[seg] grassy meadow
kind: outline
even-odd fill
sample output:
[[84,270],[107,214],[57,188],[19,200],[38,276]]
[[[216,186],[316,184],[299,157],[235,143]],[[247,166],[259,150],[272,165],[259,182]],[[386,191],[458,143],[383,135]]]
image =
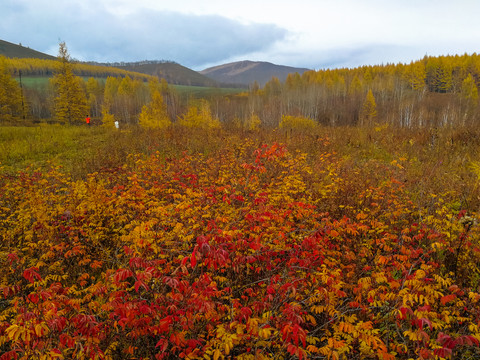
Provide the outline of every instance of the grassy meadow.
[[[183,97],[206,98],[213,96],[226,95],[233,95],[245,91],[245,89],[239,88],[223,88],[200,86],[178,85],[170,85],[176,91],[179,96]],[[50,76],[22,76],[22,85],[28,88],[31,88],[40,91],[45,91],[49,84]],[[101,84],[105,84],[106,77],[95,77]],[[82,77],[84,81],[88,81],[89,77]],[[20,83],[20,78],[18,77],[15,79]]]
[[[476,211],[479,200],[478,195],[480,135],[475,129],[445,129],[441,130],[419,129],[405,129],[381,127],[367,129],[356,127],[319,127],[307,134],[286,132],[279,129],[250,132],[240,132],[220,130],[210,133],[197,129],[184,129],[177,127],[167,130],[146,130],[136,127],[116,132],[99,126],[89,128],[85,126],[42,125],[27,127],[0,127],[0,163],[4,172],[13,173],[28,168],[42,168],[51,164],[58,165],[75,178],[85,178],[88,174],[104,168],[123,166],[131,154],[149,155],[159,151],[165,158],[178,156],[184,152],[213,154],[249,139],[259,144],[276,142],[284,144],[292,151],[299,151],[306,154],[308,159],[313,162],[324,150],[334,153],[346,164],[357,166],[371,162],[378,162],[386,165],[394,163],[403,168],[403,180],[411,187],[411,191],[419,193],[429,191],[451,194],[463,208],[468,207],[468,211]],[[327,145],[319,146],[319,139],[328,139]]]

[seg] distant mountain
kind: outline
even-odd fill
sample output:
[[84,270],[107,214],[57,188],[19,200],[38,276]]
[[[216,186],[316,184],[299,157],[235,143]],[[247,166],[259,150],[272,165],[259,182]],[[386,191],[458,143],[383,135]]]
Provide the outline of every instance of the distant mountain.
[[34,50],[24,46],[15,44],[2,40],[0,40],[0,55],[10,58],[34,58],[50,60],[56,60],[56,57]]
[[164,61],[144,61],[140,62],[115,64],[107,64],[110,66],[114,66],[126,70],[138,72],[163,78],[170,84],[210,87],[216,87],[220,85],[214,80],[186,67],[174,62]]
[[286,79],[288,74],[297,72],[300,74],[310,69],[302,68],[298,68],[273,64],[268,62],[257,62],[244,60],[244,61],[234,62],[213,67],[200,71],[200,73],[221,83],[228,84],[237,84],[248,85],[256,81],[263,87],[272,77],[277,77],[282,83]]

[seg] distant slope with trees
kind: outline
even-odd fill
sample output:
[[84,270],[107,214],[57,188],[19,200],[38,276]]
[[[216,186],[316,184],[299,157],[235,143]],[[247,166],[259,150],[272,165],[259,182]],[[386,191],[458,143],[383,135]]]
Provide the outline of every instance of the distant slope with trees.
[[217,87],[219,86],[218,82],[207,77],[193,70],[172,61],[142,61],[140,62],[105,64],[107,65],[114,66],[120,69],[142,73],[165,79],[170,84],[209,87]]
[[[406,64],[389,64],[354,68],[332,69],[304,72],[301,76],[297,73],[288,75],[284,83],[277,78],[273,78],[261,89],[251,89],[247,104],[249,111],[258,115],[264,124],[275,126],[279,124],[283,115],[293,115],[312,119],[321,124],[332,126],[374,126],[381,124],[403,127],[475,126],[480,112],[478,90],[480,82],[480,54],[465,54],[452,56],[426,56],[422,59]],[[231,104],[226,104],[227,108],[232,108]],[[238,102],[246,102],[239,98]]]
[[232,84],[249,85],[256,82],[261,86],[263,86],[273,77],[277,77],[281,82],[285,81],[288,75],[292,73],[297,73],[302,74],[310,69],[278,65],[267,62],[251,61],[245,60],[216,66],[200,71],[200,73],[213,79],[221,83]]

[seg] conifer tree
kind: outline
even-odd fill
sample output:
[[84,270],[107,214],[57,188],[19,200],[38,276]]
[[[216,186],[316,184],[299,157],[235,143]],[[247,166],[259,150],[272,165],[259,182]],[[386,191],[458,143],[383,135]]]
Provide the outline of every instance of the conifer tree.
[[102,113],[102,125],[106,128],[110,128],[112,129],[116,127],[115,124],[116,119],[114,115],[110,113],[109,108],[110,108],[109,104],[105,103],[102,106],[101,115]]
[[370,68],[366,68],[366,69],[363,75],[363,79],[366,84],[369,85],[372,83],[373,79],[373,77],[372,72]]
[[82,79],[74,74],[73,69],[73,65],[67,50],[66,44],[63,42],[59,44],[59,59],[55,75],[51,80],[54,90],[54,97],[53,102],[55,119],[61,123],[75,124],[79,124],[83,122],[86,115],[88,115],[88,107],[85,93],[82,87]]
[[8,122],[20,119],[23,111],[22,102],[22,95],[21,90],[17,82],[12,77],[9,71],[5,57],[0,56],[0,122]]
[[167,108],[163,100],[161,93],[157,90],[154,90],[152,97],[152,101],[148,105],[144,105],[140,114],[139,123],[142,127],[147,128],[160,128],[160,129],[168,127],[171,123],[170,119],[167,112]]
[[374,120],[377,115],[375,98],[370,88],[369,90],[362,108],[361,119],[361,125],[371,126],[372,125]]
[[360,80],[357,75],[355,75],[351,82],[348,90],[349,94],[354,94],[358,93],[362,91],[362,84]]
[[463,80],[462,85],[462,94],[463,98],[467,100],[470,104],[475,104],[478,100],[478,90],[474,80],[471,74],[470,74]]
[[422,62],[412,62],[404,69],[404,77],[408,82],[412,90],[422,90],[425,86],[425,80],[426,76],[425,67]]

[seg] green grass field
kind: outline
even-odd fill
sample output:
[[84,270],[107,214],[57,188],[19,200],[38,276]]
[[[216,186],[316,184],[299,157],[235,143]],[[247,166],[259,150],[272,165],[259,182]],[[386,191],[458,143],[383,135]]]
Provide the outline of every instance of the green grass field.
[[[46,76],[22,76],[21,80],[22,86],[38,90],[44,90],[48,85],[50,77]],[[16,77],[17,82],[20,82],[20,78]]]
[[[182,97],[192,97],[197,98],[217,96],[222,96],[236,94],[245,91],[245,89],[239,88],[228,88],[206,87],[197,86],[179,85],[169,85]],[[41,91],[45,90],[48,86],[50,76],[22,76],[22,85],[28,88],[36,89]],[[105,84],[106,78],[95,78]],[[89,77],[84,77],[85,82]],[[20,80],[17,76],[16,80],[19,82]]]

